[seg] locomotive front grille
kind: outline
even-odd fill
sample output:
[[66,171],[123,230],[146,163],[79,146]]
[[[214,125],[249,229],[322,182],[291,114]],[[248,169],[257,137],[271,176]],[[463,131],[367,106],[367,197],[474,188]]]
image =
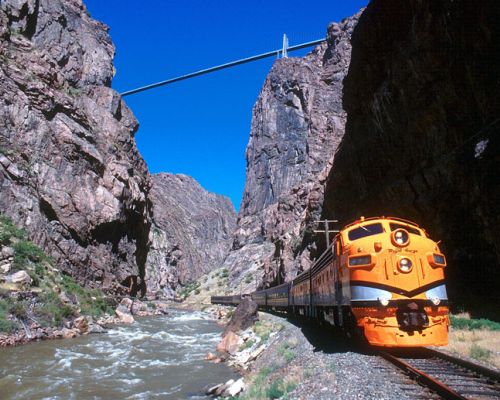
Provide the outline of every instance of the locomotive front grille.
[[416,303],[414,302],[399,307],[396,312],[396,316],[400,329],[406,331],[420,330],[425,327],[429,326],[429,319],[427,314],[425,310]]

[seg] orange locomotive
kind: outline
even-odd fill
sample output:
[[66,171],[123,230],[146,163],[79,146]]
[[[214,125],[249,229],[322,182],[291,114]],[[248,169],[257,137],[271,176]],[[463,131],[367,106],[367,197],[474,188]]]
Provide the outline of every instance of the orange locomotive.
[[[448,340],[448,308],[443,269],[446,265],[446,259],[439,249],[438,244],[430,239],[424,229],[409,221],[391,217],[363,218],[345,227],[337,234],[332,243],[310,269],[300,274],[291,282],[252,293],[252,297],[260,307],[286,311],[321,320],[342,328],[351,333],[361,333],[370,344],[377,346],[398,347],[439,346],[446,345]],[[212,303],[235,304],[239,303],[239,296],[219,296],[212,299]]]
[[339,271],[339,281],[342,293],[343,304],[349,304],[356,326],[362,330],[365,337],[370,344],[380,346],[407,347],[433,345],[442,346],[448,343],[448,316],[447,297],[443,269],[446,265],[446,259],[439,249],[438,244],[430,239],[425,231],[412,222],[399,219],[398,218],[381,218],[361,219],[345,227],[336,237],[334,245],[339,256],[332,266]]

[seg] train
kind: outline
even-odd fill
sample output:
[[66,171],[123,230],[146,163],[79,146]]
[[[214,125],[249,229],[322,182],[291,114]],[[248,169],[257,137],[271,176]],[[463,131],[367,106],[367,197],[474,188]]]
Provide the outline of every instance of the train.
[[340,229],[329,245],[308,270],[301,273],[292,280],[283,284],[243,295],[221,296],[212,296],[211,303],[237,306],[244,296],[250,296],[261,310],[271,310],[284,312],[317,320],[322,324],[327,324],[342,329],[350,336],[355,336],[376,347],[404,347],[443,346],[448,345],[449,312],[444,270],[447,265],[445,255],[440,251],[439,242],[433,241],[424,229],[413,222],[401,218],[383,217],[362,218]]

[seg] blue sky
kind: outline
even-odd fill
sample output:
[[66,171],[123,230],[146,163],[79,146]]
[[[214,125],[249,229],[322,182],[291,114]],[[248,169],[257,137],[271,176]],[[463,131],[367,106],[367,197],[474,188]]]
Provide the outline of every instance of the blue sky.
[[[133,0],[84,0],[91,15],[108,25],[117,50],[115,62],[117,72],[112,86],[120,92],[133,88],[281,47],[283,33],[287,34],[292,45],[324,37],[328,23],[351,15],[367,4],[367,0],[338,1],[334,0],[289,1],[181,0],[152,0],[140,2]],[[274,59],[270,58],[129,96],[124,98],[141,125],[135,139],[151,173],[164,172],[183,173],[194,177],[207,190],[228,196],[238,210],[245,181],[245,150],[249,137],[252,107]],[[310,50],[303,50],[290,54],[298,57]]]

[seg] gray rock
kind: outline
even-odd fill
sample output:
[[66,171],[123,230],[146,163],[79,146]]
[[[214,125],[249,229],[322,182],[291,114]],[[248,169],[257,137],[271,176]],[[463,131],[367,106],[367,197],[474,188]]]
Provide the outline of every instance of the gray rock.
[[147,287],[150,294],[166,298],[173,297],[178,286],[199,278],[204,274],[222,265],[232,244],[232,237],[236,224],[236,214],[233,206],[228,198],[208,192],[204,189],[190,176],[161,173],[152,176],[151,200],[153,204],[154,224],[150,234],[151,246],[147,261]]
[[26,271],[22,270],[14,273],[6,277],[6,281],[8,282],[22,284],[31,285],[32,281],[31,277],[29,275]]
[[11,269],[11,264],[10,262],[6,260],[2,260],[1,262],[0,260],[0,272],[4,274],[8,273]]
[[[331,167],[332,159],[343,135],[346,117],[342,104],[343,79],[348,70],[351,49],[350,40],[352,31],[360,14],[338,23],[331,24],[328,29],[328,40],[303,58],[285,58],[276,61],[266,80],[253,110],[252,128],[246,153],[247,165],[246,182],[232,251],[224,264],[231,270],[230,280],[235,288],[242,284],[246,291],[255,290],[255,280],[266,285],[282,282],[295,276],[297,272],[310,266],[310,254],[315,248],[311,244],[313,224],[321,215],[325,180]],[[251,276],[253,282],[248,284],[247,276]]]
[[132,114],[120,97],[110,86],[113,70],[114,48],[105,25],[91,19],[81,0],[3,0],[0,8],[0,212],[11,217],[17,225],[27,230],[31,239],[55,259],[59,267],[84,284],[101,287],[111,292],[120,290],[120,282],[130,275],[144,275],[151,215],[148,201],[149,177],[146,166],[135,145],[134,134],[138,125]]
[[237,333],[250,327],[258,320],[258,308],[257,304],[250,298],[246,296],[238,305],[235,311],[225,329],[222,335],[224,337],[228,332],[232,332]]
[[9,246],[3,246],[1,250],[1,254],[4,259],[6,259],[14,256],[15,254],[14,248],[13,248]]

